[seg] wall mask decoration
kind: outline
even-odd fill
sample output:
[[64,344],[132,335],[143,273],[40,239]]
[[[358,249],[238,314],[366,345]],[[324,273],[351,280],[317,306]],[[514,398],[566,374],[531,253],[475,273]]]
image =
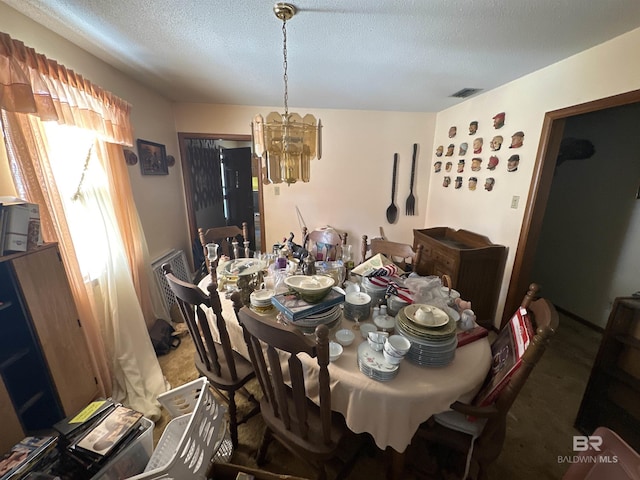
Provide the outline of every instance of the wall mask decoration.
[[477,186],[477,177],[470,177],[469,180],[468,185],[468,189],[471,191],[475,191]]
[[451,177],[449,176],[445,176],[443,179],[443,187],[448,188],[451,182]]
[[472,160],[471,169],[473,171],[480,171],[481,169],[482,159],[478,157],[474,157]]
[[487,191],[492,191],[494,187],[495,183],[495,179],[493,177],[489,177],[485,179],[484,189]]
[[468,143],[466,142],[462,142],[459,147],[459,151],[458,155],[461,156],[462,156],[466,155],[468,148]]
[[169,167],[173,167],[175,164],[175,157],[171,155],[167,155],[167,164]]
[[452,161],[451,163],[450,161],[445,164],[445,170],[446,172],[450,172],[452,169]]
[[510,172],[514,172],[518,170],[519,163],[520,159],[519,155],[515,154],[508,159],[507,164],[507,171]]
[[455,146],[454,144],[449,144],[447,148],[447,152],[446,152],[445,156],[453,156],[454,152]]
[[503,142],[503,137],[500,135],[498,135],[493,137],[490,143],[490,147],[492,151],[496,151],[500,150],[501,147]]
[[451,126],[449,129],[448,133],[448,137],[450,138],[454,138],[456,136],[457,132],[457,127],[455,126]]
[[434,164],[434,171],[435,173],[439,173],[441,171],[442,163],[441,161],[436,161]]
[[489,158],[489,163],[488,161],[487,169],[492,171],[495,170],[495,169],[499,163],[499,161],[498,157],[494,155]]
[[457,173],[462,173],[464,170],[465,165],[465,161],[466,160],[462,159],[458,161],[457,169]]
[[444,147],[441,145],[437,147],[435,155],[438,157],[441,157],[443,155]]
[[463,181],[461,176],[457,176],[455,180],[455,189],[460,189],[462,186]]
[[473,142],[473,152],[474,154],[478,154],[482,152],[483,141],[483,137],[477,137]]
[[125,159],[127,165],[136,165],[138,162],[138,158],[136,154],[132,151],[127,149],[124,149],[123,151]]
[[469,135],[474,135],[477,133],[478,127],[478,121],[471,121],[469,125]]
[[503,127],[505,123],[505,114],[504,112],[500,112],[493,117],[493,123],[494,129],[499,129]]
[[509,148],[518,148],[522,147],[523,144],[524,134],[522,131],[517,131],[512,135],[512,139],[511,144]]

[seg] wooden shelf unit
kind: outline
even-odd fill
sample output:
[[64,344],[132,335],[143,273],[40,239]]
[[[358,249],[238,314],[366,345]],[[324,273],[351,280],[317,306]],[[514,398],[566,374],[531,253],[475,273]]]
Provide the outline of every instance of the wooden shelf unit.
[[414,229],[414,250],[419,245],[423,246],[422,256],[416,270],[419,275],[448,275],[452,281],[452,287],[460,292],[463,298],[472,302],[472,308],[476,314],[478,323],[486,328],[493,328],[497,304],[506,257],[506,246],[494,244],[485,236],[465,230],[456,230],[446,227],[436,227],[427,229]]
[[599,426],[605,426],[614,430],[636,450],[640,450],[640,297],[617,297],[614,302],[580,407],[574,426],[586,435],[590,435]]
[[88,346],[82,329],[66,274],[56,244],[46,244],[31,251],[0,257],[0,323],[2,330],[0,337],[0,415],[3,425],[0,441],[0,451],[6,451],[26,435],[50,427],[57,421],[78,411],[99,395]]

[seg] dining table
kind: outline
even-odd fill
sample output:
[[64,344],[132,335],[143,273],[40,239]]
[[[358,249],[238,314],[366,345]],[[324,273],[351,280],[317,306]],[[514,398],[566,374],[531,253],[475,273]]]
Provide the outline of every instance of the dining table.
[[[343,354],[329,365],[332,410],[342,414],[349,429],[355,433],[369,433],[379,449],[389,451],[391,458],[388,479],[397,480],[401,478],[404,462],[404,454],[420,425],[433,415],[450,409],[450,405],[456,401],[470,402],[483,384],[491,365],[491,351],[488,338],[484,337],[457,348],[452,361],[447,366],[433,367],[414,364],[408,359],[402,360],[396,376],[386,381],[379,381],[364,375],[358,365],[358,346],[367,340],[354,327],[356,323],[343,317],[340,328],[354,329],[355,339],[351,345],[343,347]],[[231,300],[226,297],[225,292],[219,292],[232,347],[245,357],[249,358],[241,327],[237,321]],[[319,368],[314,358],[302,358],[306,377],[312,380],[318,374]],[[306,395],[313,401],[319,404],[318,391],[310,388]],[[205,278],[198,285],[205,291],[210,279]],[[277,322],[277,309],[267,316]],[[318,382],[309,381],[310,387]],[[333,328],[331,340],[337,329]],[[372,323],[368,320],[359,324]]]

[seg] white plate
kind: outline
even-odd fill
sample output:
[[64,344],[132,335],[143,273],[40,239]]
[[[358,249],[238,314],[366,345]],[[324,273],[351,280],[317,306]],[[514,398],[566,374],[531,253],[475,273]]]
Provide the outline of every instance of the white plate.
[[224,265],[224,274],[231,276],[242,276],[254,274],[265,268],[265,263],[261,260],[249,258],[242,258],[238,259],[235,259],[228,262]]
[[399,365],[392,365],[387,362],[386,361],[382,352],[377,352],[372,349],[367,342],[362,342],[358,348],[358,360],[363,368],[382,375],[396,371],[399,367]]

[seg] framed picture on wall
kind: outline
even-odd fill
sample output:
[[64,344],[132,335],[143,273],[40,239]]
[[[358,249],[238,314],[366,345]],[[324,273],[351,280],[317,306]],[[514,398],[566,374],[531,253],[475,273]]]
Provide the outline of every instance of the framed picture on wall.
[[166,150],[164,145],[140,139],[138,139],[137,142],[138,154],[142,175],[167,175],[168,173]]

